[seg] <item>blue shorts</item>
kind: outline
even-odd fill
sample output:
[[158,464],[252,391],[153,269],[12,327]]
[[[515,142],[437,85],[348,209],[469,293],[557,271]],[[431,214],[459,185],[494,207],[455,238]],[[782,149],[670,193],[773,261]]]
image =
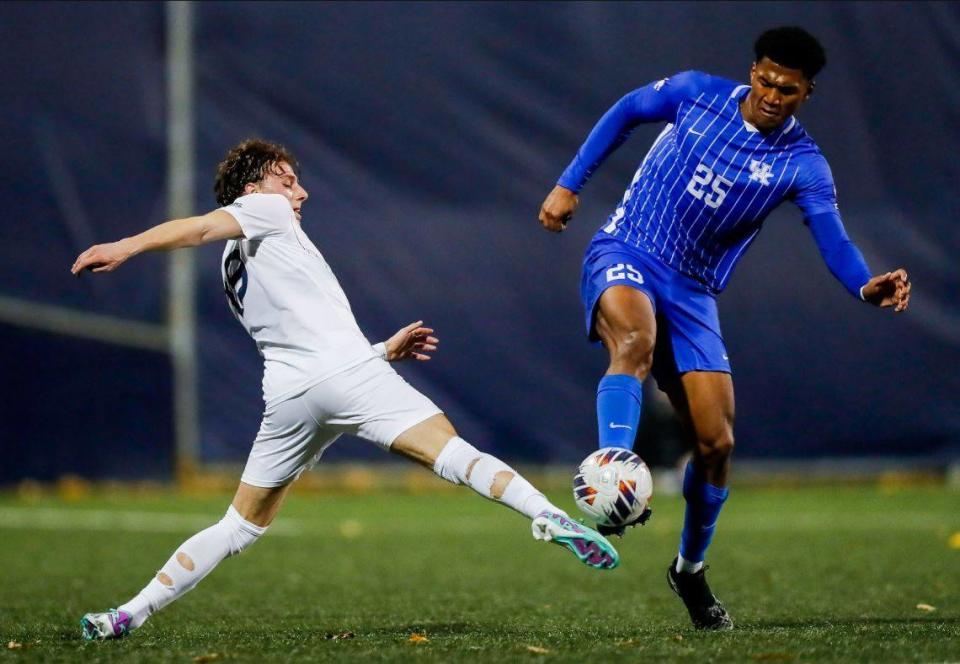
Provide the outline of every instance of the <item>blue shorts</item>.
[[601,231],[594,236],[585,255],[581,280],[581,296],[585,309],[587,334],[591,341],[599,342],[595,327],[597,304],[603,292],[611,286],[625,285],[646,293],[654,308],[658,328],[652,373],[662,389],[682,374],[691,371],[715,371],[731,373],[730,363],[721,334],[715,297],[705,285],[663,263],[654,255],[625,243]]

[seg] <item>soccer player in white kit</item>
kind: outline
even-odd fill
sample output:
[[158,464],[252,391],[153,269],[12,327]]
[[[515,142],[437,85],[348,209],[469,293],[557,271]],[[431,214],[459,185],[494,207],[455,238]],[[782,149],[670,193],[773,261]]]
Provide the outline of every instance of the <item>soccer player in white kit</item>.
[[222,267],[225,292],[232,311],[254,340],[264,360],[264,417],[233,500],[222,520],[185,541],[141,592],[116,609],[85,615],[80,622],[86,639],[117,638],[139,627],[152,614],[186,593],[226,557],[241,552],[263,535],[277,513],[290,485],[343,433],[350,433],[425,465],[450,483],[467,485],[485,497],[503,503],[531,519],[534,538],[565,546],[587,565],[600,569],[617,567],[620,558],[604,536],[572,520],[512,468],[461,439],[439,408],[400,377],[387,362],[408,359],[426,360],[438,341],[420,321],[404,327],[386,341],[372,346],[357,325],[347,299],[329,265],[301,227],[301,212],[308,195],[299,181],[294,157],[283,146],[251,139],[231,149],[218,168],[215,187],[220,208],[204,215],[166,222],[130,238],[92,247],[78,256],[70,271],[110,272],[143,251],[168,250],[227,240]]

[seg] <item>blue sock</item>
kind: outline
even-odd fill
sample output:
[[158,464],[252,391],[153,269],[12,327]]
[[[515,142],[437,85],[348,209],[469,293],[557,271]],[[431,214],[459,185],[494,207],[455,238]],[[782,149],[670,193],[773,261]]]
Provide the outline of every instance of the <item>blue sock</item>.
[[597,391],[597,413],[599,432],[599,448],[610,447],[619,447],[632,450],[638,426],[642,401],[642,383],[631,375],[616,374],[605,376],[600,380]]
[[716,487],[707,483],[704,477],[696,473],[691,461],[686,467],[683,483],[683,495],[686,501],[686,506],[683,529],[681,535],[680,554],[684,560],[695,563],[704,561],[705,553],[710,544],[721,508],[728,497],[729,489]]

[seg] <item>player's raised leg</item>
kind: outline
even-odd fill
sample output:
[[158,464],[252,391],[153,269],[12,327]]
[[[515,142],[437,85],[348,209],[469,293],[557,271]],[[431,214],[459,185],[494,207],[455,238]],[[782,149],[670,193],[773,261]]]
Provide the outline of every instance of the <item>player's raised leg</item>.
[[642,403],[642,382],[649,373],[653,362],[653,351],[656,339],[656,323],[654,309],[649,296],[644,292],[627,285],[616,285],[604,290],[597,305],[595,331],[607,349],[610,357],[608,370],[598,385],[596,405],[600,447],[620,447],[632,450],[639,422]]
[[668,581],[671,587],[684,601],[694,626],[700,629],[731,629],[733,624],[723,605],[713,594],[706,581],[704,559],[713,536],[721,509],[728,496],[727,481],[733,447],[734,394],[731,376],[723,372],[694,371],[686,373],[667,390],[693,447],[693,456],[685,470],[683,488],[686,507],[679,553],[668,569]]
[[87,640],[118,638],[139,627],[154,613],[171,603],[193,588],[223,560],[246,549],[262,536],[276,515],[290,485],[268,488],[257,487],[241,482],[236,494],[223,519],[193,536],[180,545],[155,576],[137,595],[117,608],[100,613],[88,613],[80,620],[84,636]]
[[558,508],[516,471],[498,458],[479,450],[458,436],[450,421],[442,414],[436,414],[406,430],[395,439],[390,449],[430,468],[439,476],[455,484],[465,484],[484,497],[501,503],[532,519],[533,536],[537,539],[554,542],[566,547],[585,564],[598,569],[612,569],[620,563],[618,553],[608,540],[595,531],[571,520],[564,511]]

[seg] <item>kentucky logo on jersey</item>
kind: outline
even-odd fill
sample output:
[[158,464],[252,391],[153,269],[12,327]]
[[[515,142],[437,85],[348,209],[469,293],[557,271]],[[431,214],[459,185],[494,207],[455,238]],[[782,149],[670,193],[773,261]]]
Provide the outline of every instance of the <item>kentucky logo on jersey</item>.
[[749,180],[756,181],[765,186],[770,184],[770,179],[773,175],[772,169],[772,165],[756,160],[751,160],[749,166],[751,173]]

